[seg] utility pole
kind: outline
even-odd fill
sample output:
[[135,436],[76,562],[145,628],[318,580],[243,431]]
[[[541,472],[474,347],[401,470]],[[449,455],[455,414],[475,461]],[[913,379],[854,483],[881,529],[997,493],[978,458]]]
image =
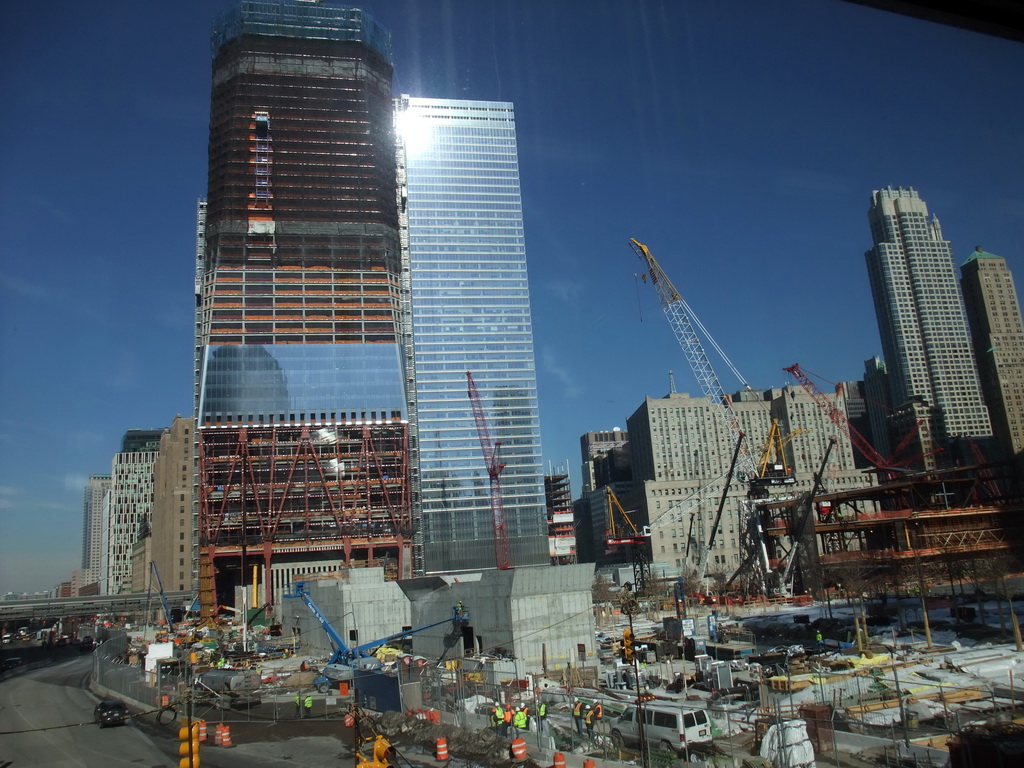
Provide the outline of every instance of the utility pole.
[[644,707],[644,700],[641,690],[638,660],[632,646],[634,637],[633,618],[639,607],[638,600],[632,592],[632,585],[626,584],[623,588],[623,595],[621,599],[621,609],[627,615],[629,622],[628,635],[624,635],[624,653],[627,661],[631,662],[633,669],[636,688],[637,718],[641,764],[643,768],[650,768],[649,748],[646,738]]
[[898,672],[898,666],[896,658],[896,639],[895,630],[892,631],[892,657],[894,677],[899,712],[901,720],[905,746],[909,747],[910,743],[906,712],[900,687]]

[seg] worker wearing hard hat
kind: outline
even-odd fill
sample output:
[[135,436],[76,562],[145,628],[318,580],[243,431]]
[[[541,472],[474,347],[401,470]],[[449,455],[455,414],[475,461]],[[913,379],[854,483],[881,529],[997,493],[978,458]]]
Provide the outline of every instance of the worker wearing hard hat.
[[513,737],[517,737],[522,732],[527,731],[528,721],[528,716],[525,710],[520,706],[516,706],[513,718]]

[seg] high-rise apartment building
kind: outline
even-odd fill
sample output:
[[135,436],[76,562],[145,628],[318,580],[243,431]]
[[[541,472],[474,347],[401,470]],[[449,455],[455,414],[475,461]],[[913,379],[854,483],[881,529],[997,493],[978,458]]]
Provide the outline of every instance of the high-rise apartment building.
[[381,565],[393,576],[411,576],[413,524],[410,511],[406,392],[401,320],[401,274],[390,34],[364,11],[293,0],[243,1],[215,21],[212,40],[213,62],[207,201],[201,215],[197,375],[199,588],[203,606],[235,603],[235,591],[257,564],[262,598],[268,602],[302,573],[337,571],[355,561]]
[[104,550],[100,578],[100,594],[116,594],[132,591],[132,563],[133,549],[141,533],[146,531],[150,523],[154,496],[153,477],[153,465],[158,453],[162,430],[129,430],[123,437],[120,451],[113,458],[109,492],[104,517]]
[[105,496],[109,493],[111,482],[111,474],[90,474],[84,492],[81,572],[78,576],[79,581],[83,586],[99,580],[101,564],[103,560],[104,522],[103,512]]
[[1004,258],[977,248],[961,266],[961,282],[983,394],[989,411],[994,434],[1007,459],[1024,452],[1024,324],[1013,278]]
[[[962,297],[957,283],[950,243],[943,239],[938,219],[930,216],[926,205],[915,189],[887,187],[873,192],[868,214],[874,246],[865,253],[887,372],[893,410],[890,433],[894,446],[921,420],[918,447],[923,455],[941,447],[954,437],[990,435],[989,417],[982,398]],[[934,455],[927,457],[925,466],[934,465]]]
[[412,349],[408,351],[415,368],[415,445],[418,470],[423,570],[433,572],[493,567],[496,563],[495,528],[489,493],[489,478],[468,393],[467,372],[471,373],[478,388],[493,442],[500,442],[501,486],[512,563],[517,566],[548,563],[550,558],[539,432],[539,414],[513,106],[509,103],[402,97],[397,104],[402,204],[411,281]]

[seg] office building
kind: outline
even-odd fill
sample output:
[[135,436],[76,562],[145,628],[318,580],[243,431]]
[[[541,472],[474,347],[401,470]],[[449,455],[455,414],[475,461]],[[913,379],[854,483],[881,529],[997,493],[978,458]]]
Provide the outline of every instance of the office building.
[[79,588],[98,581],[100,574],[100,567],[103,560],[104,522],[103,514],[105,497],[109,492],[111,484],[111,474],[90,474],[84,492],[82,552],[81,570],[77,577]]
[[133,550],[141,534],[147,531],[151,518],[154,492],[153,481],[153,465],[157,457],[162,430],[130,430],[123,436],[120,450],[113,458],[109,493],[104,511],[103,545],[100,580],[100,594],[118,594],[132,591],[132,566]]
[[962,287],[982,390],[992,423],[993,432],[1006,460],[1024,452],[1024,325],[1013,277],[1004,258],[985,251],[978,247],[960,267]]
[[918,429],[915,450],[923,457],[920,463],[926,468],[935,466],[935,451],[956,437],[990,435],[989,417],[982,398],[963,302],[954,271],[953,253],[949,242],[943,239],[939,222],[913,188],[885,188],[873,191],[868,215],[874,246],[865,254],[885,362],[893,411],[890,423],[890,443],[897,446],[913,429]]
[[[192,561],[194,533],[193,502],[193,446],[194,432],[192,418],[178,415],[161,436],[158,455],[154,465],[154,506],[150,530],[152,538],[151,560],[156,565],[166,591],[189,591],[193,590]],[[146,577],[142,582],[148,584],[149,563],[145,563]]]
[[414,361],[414,463],[418,468],[419,517],[424,573],[495,567],[498,560],[488,470],[468,392],[467,371],[474,377],[492,443],[500,443],[501,488],[511,563],[516,566],[547,564],[550,558],[539,430],[539,414],[513,106],[509,103],[402,97],[397,104],[402,212],[410,272],[413,343],[407,360]]
[[612,485],[619,488],[626,487],[632,480],[632,472],[628,446],[629,434],[616,427],[609,431],[588,432],[580,437],[582,465],[581,469],[584,494],[600,488],[605,485]]
[[[620,499],[627,509],[637,509],[651,530],[652,571],[684,574],[695,569],[712,533],[736,445],[736,437],[724,431],[724,423],[705,397],[692,397],[687,393],[672,392],[661,398],[647,398],[628,420],[635,486]],[[767,390],[744,390],[730,396],[732,410],[745,436],[743,447],[757,464],[766,445],[773,419],[778,419],[782,445],[793,483],[762,486],[757,495],[762,499],[809,491],[833,436],[838,437],[826,467],[826,488],[835,489],[856,487],[868,482],[854,466],[852,447],[807,392],[797,386]],[[730,577],[737,571],[754,542],[750,539],[748,493],[751,489],[742,477],[734,476],[727,492],[714,543],[708,554],[707,575]]]
[[412,576],[407,403],[401,317],[401,274],[390,34],[364,11],[293,0],[244,1],[215,20],[212,37],[213,63],[207,200],[200,210],[197,365],[198,579],[203,611],[237,603],[237,589],[258,565],[259,601],[271,602],[300,575],[340,571],[354,564],[382,566],[391,578]]
[[863,385],[867,420],[870,427],[870,443],[878,454],[888,457],[891,452],[889,438],[890,415],[891,411],[889,385],[885,362],[876,356],[865,361]]

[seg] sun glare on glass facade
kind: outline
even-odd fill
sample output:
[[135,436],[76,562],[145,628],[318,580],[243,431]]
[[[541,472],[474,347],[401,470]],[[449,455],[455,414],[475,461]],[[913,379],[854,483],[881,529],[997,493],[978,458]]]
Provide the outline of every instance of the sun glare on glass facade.
[[492,439],[500,443],[501,483],[505,519],[513,566],[550,562],[540,447],[538,402],[513,106],[509,103],[402,97],[396,121],[402,146],[403,202],[407,214],[416,379],[415,392],[424,563],[428,572],[495,567],[495,530],[489,492],[489,477],[467,390],[467,372],[471,373],[479,388]]

